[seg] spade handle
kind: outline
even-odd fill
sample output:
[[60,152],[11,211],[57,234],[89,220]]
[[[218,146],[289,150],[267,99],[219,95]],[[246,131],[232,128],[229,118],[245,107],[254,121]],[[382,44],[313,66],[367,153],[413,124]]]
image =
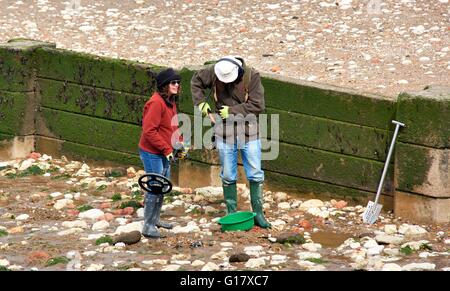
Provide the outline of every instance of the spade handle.
[[392,123],[396,125],[396,126],[387,157],[383,170],[380,182],[378,188],[376,196],[374,203],[377,204],[380,196],[384,181],[387,171],[391,157],[394,147],[394,146],[398,133],[400,127],[405,127],[405,124],[398,121],[392,120]]

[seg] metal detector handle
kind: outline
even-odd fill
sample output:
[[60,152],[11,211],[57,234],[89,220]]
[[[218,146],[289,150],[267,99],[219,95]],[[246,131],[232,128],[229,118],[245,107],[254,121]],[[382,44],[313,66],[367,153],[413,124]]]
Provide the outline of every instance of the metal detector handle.
[[383,170],[382,176],[379,184],[376,196],[374,203],[377,204],[380,196],[384,181],[387,171],[396,140],[399,130],[400,127],[405,127],[405,124],[398,121],[392,120],[392,123],[396,125],[396,126],[387,157]]
[[212,113],[208,113],[208,115],[212,123],[215,124],[216,122],[214,115]]
[[[205,103],[202,107],[202,110],[200,111],[203,111],[204,107],[207,103],[209,100],[213,90],[214,90],[215,85],[215,81],[214,81],[211,87],[210,92],[209,92],[207,97],[205,101]],[[216,122],[216,121],[213,114],[210,112],[208,112],[208,115],[212,123],[215,124]]]

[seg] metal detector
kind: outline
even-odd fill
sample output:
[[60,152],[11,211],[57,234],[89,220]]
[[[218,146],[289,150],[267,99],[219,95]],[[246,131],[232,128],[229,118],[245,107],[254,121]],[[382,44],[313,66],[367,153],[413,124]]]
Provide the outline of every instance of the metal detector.
[[165,194],[169,193],[172,189],[172,184],[169,179],[159,174],[153,173],[149,173],[140,177],[138,181],[140,187],[144,190],[150,193],[155,194]]

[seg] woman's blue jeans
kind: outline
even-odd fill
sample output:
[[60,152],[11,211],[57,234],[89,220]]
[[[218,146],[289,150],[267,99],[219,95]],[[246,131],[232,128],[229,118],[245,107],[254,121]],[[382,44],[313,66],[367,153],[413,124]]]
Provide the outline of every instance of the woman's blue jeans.
[[154,173],[162,175],[169,179],[170,179],[170,164],[166,157],[163,155],[158,155],[147,152],[140,149],[139,151],[141,160],[142,160],[144,167],[144,169],[146,173]]
[[246,143],[243,145],[239,144],[241,148],[238,148],[238,143],[229,144],[222,142],[224,141],[217,140],[217,147],[221,163],[221,178],[224,184],[233,184],[237,182],[238,166],[238,151],[240,151],[245,171],[248,181],[262,183],[264,180],[264,173],[261,167],[261,141],[258,139]]

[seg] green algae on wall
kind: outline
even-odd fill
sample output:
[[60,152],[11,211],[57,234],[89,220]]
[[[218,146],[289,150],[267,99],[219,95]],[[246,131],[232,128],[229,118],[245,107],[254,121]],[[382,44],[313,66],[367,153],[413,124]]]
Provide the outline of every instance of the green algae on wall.
[[141,127],[136,125],[113,121],[77,114],[56,110],[46,108],[42,108],[42,112],[46,125],[50,132],[60,139],[87,145],[102,147],[107,149],[129,153],[137,153],[139,140],[141,131]]
[[0,91],[0,132],[18,135],[22,133],[23,122],[25,115],[27,99],[26,93]]
[[[181,112],[193,115],[194,113],[194,106],[193,104],[191,90],[190,85],[192,77],[193,76],[195,72],[189,69],[185,68],[184,68],[179,72],[182,79],[182,88],[180,98],[178,102],[178,106],[179,112]],[[208,103],[212,104],[211,99]]]
[[26,53],[19,49],[3,44],[0,47],[0,90],[13,91],[21,91],[19,92],[29,91],[29,82],[32,72],[32,68],[30,52]]
[[396,162],[397,174],[396,188],[402,191],[409,192],[413,192],[413,189],[417,186],[423,185],[426,181],[427,175],[431,165],[431,162],[426,154],[427,150],[424,148],[399,142],[396,146]]
[[279,140],[284,142],[311,147],[316,149],[320,149],[353,156],[360,157],[382,161],[386,158],[388,146],[388,131],[354,124],[336,121],[328,119],[273,109],[266,109],[267,114],[279,114]]
[[265,89],[266,106],[271,108],[322,117],[382,129],[388,129],[390,125],[390,121],[395,115],[395,103],[391,100],[375,96],[365,96],[361,94],[339,91],[330,86],[323,88],[285,82],[265,77],[262,77],[262,83]]
[[0,90],[19,92],[32,91],[32,80],[34,68],[34,50],[39,47],[54,47],[54,44],[24,39],[13,39],[5,43],[0,44]]
[[142,111],[146,101],[151,97],[121,92],[69,83],[44,79],[38,79],[39,89],[41,97],[41,104],[45,107],[89,115],[97,117],[119,121],[123,121],[141,125],[142,119]]
[[[342,186],[346,186],[363,190],[372,191],[376,191],[383,167],[383,163],[375,161],[322,151],[306,147],[280,143],[279,154],[278,159],[270,161],[263,161],[263,168],[271,171],[325,182]],[[393,167],[390,167],[385,183],[384,192],[389,193],[393,193]]]
[[104,160],[115,162],[120,164],[127,165],[142,166],[142,163],[138,154],[130,154],[118,151],[114,151],[99,147],[90,146],[72,142],[65,141],[61,147],[61,153],[70,155],[79,158],[83,159]]
[[130,93],[148,96],[155,90],[155,76],[162,67],[123,60],[114,59],[59,49],[46,48],[36,49],[35,55],[38,72],[38,77],[65,81],[79,84],[104,88]]
[[406,126],[399,135],[399,140],[403,142],[428,146],[436,148],[450,148],[450,87],[431,86],[427,89],[422,91],[402,94],[398,96],[398,113],[397,117],[399,121],[403,122]]

